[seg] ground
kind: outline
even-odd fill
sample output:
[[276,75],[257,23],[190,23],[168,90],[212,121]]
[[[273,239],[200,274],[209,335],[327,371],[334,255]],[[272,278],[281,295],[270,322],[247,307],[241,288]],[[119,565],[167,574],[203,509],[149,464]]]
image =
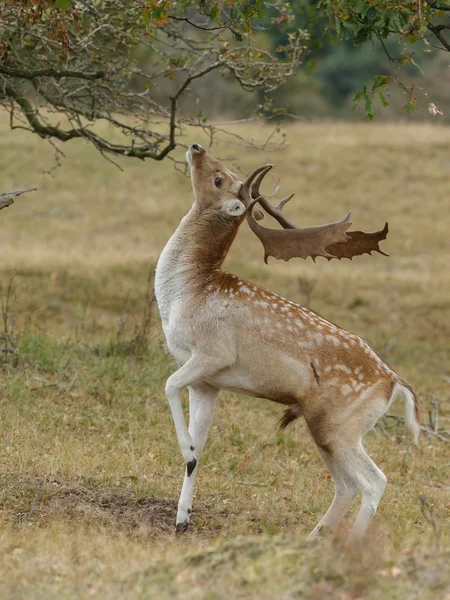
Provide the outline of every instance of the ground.
[[[300,419],[281,435],[275,428],[283,408],[266,401],[222,394],[199,474],[192,524],[184,536],[174,537],[176,507],[184,469],[164,391],[165,379],[176,367],[167,353],[151,293],[151,272],[162,248],[193,201],[189,180],[170,164],[122,160],[123,173],[81,141],[65,145],[62,166],[48,174],[54,164],[52,146],[28,133],[10,130],[2,117],[2,191],[24,187],[39,188],[0,213],[1,282],[4,305],[0,362],[0,597],[5,598],[178,598],[450,599],[449,473],[450,443],[424,431],[418,449],[411,446],[402,423],[390,418],[365,439],[369,454],[386,474],[389,483],[363,549],[350,553],[342,551],[343,532],[309,544],[304,539],[333,499],[332,481]],[[424,425],[438,410],[437,430],[450,430],[450,333],[449,148],[450,128],[444,126],[317,123],[289,125],[286,150],[265,153],[235,145],[216,145],[212,152],[243,174],[268,161],[277,165],[265,188],[279,186],[278,196],[296,192],[287,214],[302,226],[338,220],[351,208],[354,228],[372,232],[389,220],[390,234],[382,246],[391,256],[356,257],[353,261],[296,261],[264,264],[261,244],[243,224],[225,268],[314,309],[325,317],[363,337],[417,390]],[[342,527],[355,515],[356,501]],[[5,353],[5,326],[11,341]],[[404,414],[400,400],[392,412]]]

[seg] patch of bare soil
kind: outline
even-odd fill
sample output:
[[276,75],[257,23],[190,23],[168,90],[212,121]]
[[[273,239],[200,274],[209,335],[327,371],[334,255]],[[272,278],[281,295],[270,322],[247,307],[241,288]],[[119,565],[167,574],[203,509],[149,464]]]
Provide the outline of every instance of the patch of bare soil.
[[115,529],[128,531],[145,530],[151,535],[165,534],[173,532],[176,514],[176,504],[172,501],[154,497],[138,498],[132,491],[102,487],[95,483],[79,481],[70,481],[54,478],[2,476],[0,480],[0,514],[7,520],[20,524],[28,521],[41,525],[60,518],[79,520]]

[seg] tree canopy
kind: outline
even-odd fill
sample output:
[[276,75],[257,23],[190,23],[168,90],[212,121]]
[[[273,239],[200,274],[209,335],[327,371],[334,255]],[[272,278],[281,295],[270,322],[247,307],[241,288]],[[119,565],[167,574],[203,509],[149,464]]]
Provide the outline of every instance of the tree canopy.
[[[241,115],[234,105],[246,105],[248,113],[270,116],[281,114],[285,108],[275,90],[301,71],[311,58],[334,57],[337,43],[356,46],[356,53],[364,43],[377,44],[386,57],[383,69],[364,82],[354,95],[355,101],[364,101],[366,116],[372,120],[374,99],[387,106],[390,86],[397,84],[407,96],[403,109],[410,114],[416,109],[415,93],[421,87],[417,82],[405,83],[401,74],[417,62],[417,54],[432,50],[450,52],[450,42],[445,36],[450,27],[450,7],[447,0],[367,0],[355,2],[350,0],[236,1],[218,2],[203,0],[194,3],[181,0],[134,0],[4,0],[0,5],[0,90],[2,106],[9,111],[11,127],[27,129],[50,141],[68,141],[79,137],[91,143],[103,154],[161,160],[169,156],[178,144],[182,144],[185,127],[201,127],[213,137],[219,128],[210,121],[212,97],[227,95],[232,101],[221,111]],[[235,90],[250,92],[251,101],[245,104],[242,93]],[[334,69],[338,85],[346,80]]]

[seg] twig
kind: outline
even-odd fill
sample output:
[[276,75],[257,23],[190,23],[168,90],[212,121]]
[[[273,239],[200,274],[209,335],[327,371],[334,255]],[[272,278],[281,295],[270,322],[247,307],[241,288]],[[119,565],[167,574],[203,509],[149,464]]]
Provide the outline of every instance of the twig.
[[[445,442],[450,443],[450,431],[445,429],[441,429],[436,432],[435,429],[428,424],[420,424],[420,430],[433,435]],[[400,423],[405,423],[404,417],[399,416],[391,414],[387,414],[383,417],[386,419],[392,419]],[[389,425],[387,428],[390,429]]]
[[240,481],[236,481],[237,484],[251,486],[263,487],[267,487],[267,484],[265,483],[253,482]]
[[438,427],[439,419],[439,410],[440,400],[431,395],[430,399],[430,403],[432,407],[432,411],[430,408],[429,413],[430,427],[434,429],[434,433],[437,433],[439,429]]
[[43,389],[53,387],[59,387],[59,384],[57,383],[50,383],[34,387],[29,390],[32,392],[34,392]]
[[42,481],[39,486],[38,490],[36,492],[31,508],[27,516],[27,522],[31,521],[39,496],[44,484],[44,481]]
[[384,425],[382,421],[379,421],[376,426],[376,427],[380,429],[384,436],[392,442],[394,441],[394,437],[388,434]]
[[438,524],[434,515],[434,508],[430,504],[427,499],[423,496],[419,496],[421,507],[421,511],[424,518],[432,527],[435,536],[437,549],[439,549],[441,536],[442,532],[442,527],[444,519],[443,514],[440,519],[440,523]]

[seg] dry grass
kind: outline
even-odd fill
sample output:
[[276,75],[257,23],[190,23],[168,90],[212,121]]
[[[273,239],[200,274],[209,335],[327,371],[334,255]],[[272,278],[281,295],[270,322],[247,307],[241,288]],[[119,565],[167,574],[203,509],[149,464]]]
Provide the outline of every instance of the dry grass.
[[[9,130],[2,120],[2,191],[33,185],[40,189],[0,213],[1,266],[0,281],[4,290],[14,272],[14,301],[9,313],[21,354],[2,359],[0,386],[1,460],[0,513],[3,525],[0,537],[0,596],[6,598],[249,598],[368,599],[391,598],[450,599],[449,491],[450,446],[432,435],[424,435],[419,449],[411,449],[401,425],[367,436],[368,451],[388,476],[388,486],[364,550],[357,556],[343,555],[339,538],[306,545],[304,538],[332,500],[332,483],[301,421],[281,435],[274,430],[281,408],[266,402],[223,393],[201,468],[192,528],[179,539],[171,534],[183,469],[168,407],[163,395],[164,380],[175,367],[166,354],[156,314],[147,345],[135,346],[146,303],[148,274],[164,244],[192,202],[189,181],[167,164],[124,162],[121,173],[83,143],[68,145],[64,165],[51,177],[41,172],[54,164],[51,149],[41,140]],[[294,125],[288,132],[289,149],[270,156],[233,146],[219,146],[215,152],[246,172],[262,162],[276,162],[273,186],[280,177],[280,193],[298,192],[288,214],[303,226],[340,218],[351,207],[356,227],[371,230],[389,221],[391,232],[384,247],[392,257],[360,257],[350,263],[297,261],[264,265],[259,242],[244,225],[227,262],[227,268],[311,307],[328,318],[368,339],[419,392],[424,422],[428,420],[429,395],[440,398],[440,427],[450,429],[450,384],[441,377],[450,374],[450,280],[448,128],[427,125]],[[419,496],[427,497],[441,544],[422,511]]]

